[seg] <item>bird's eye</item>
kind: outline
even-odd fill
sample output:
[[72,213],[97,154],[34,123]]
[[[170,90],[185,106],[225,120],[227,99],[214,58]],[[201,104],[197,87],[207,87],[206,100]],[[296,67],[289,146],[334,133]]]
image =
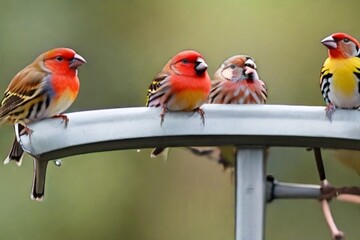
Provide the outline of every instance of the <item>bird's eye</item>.
[[182,63],[186,64],[190,62],[189,61],[186,57],[185,59],[182,59]]
[[233,64],[232,64],[229,66],[231,69],[235,69],[237,67]]
[[348,43],[350,40],[348,38],[344,38],[343,42],[344,41],[346,43]]
[[59,56],[55,58],[56,60],[60,62],[61,61],[63,60],[63,57]]

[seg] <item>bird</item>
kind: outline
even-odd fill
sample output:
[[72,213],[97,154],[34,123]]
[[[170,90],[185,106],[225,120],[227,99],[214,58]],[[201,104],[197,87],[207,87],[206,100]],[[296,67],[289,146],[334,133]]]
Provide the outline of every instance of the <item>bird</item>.
[[[255,61],[251,56],[245,55],[235,55],[225,60],[221,65],[214,75],[208,101],[209,104],[265,104],[267,100],[267,89],[265,83],[261,80],[260,80]],[[235,167],[235,148],[232,146],[222,146],[220,147],[189,147],[189,150],[196,155],[206,156],[209,160],[214,160],[223,165],[224,169]]]
[[257,71],[257,67],[253,58],[247,55],[236,55],[226,60],[215,73],[210,94],[208,103],[221,104],[265,104],[267,99],[267,91],[265,83],[259,78]]
[[334,33],[322,40],[321,43],[328,48],[328,57],[325,61],[322,67],[320,77],[320,87],[322,95],[327,105],[325,109],[326,115],[331,122],[332,116],[336,108],[349,109],[358,109],[360,105],[360,91],[359,87],[360,75],[360,44],[355,38],[345,33]]
[[[205,124],[204,112],[200,107],[207,101],[211,86],[211,80],[207,71],[208,66],[200,53],[193,50],[185,50],[178,53],[170,59],[159,73],[154,78],[148,89],[147,94],[146,106],[161,108],[160,119],[160,124],[163,125],[166,111],[192,111],[197,112],[200,114],[203,124]],[[164,151],[165,147],[158,147],[152,151],[151,156],[155,157]]]
[[[325,61],[321,70],[320,79],[320,86],[322,95],[327,105],[325,109],[327,117],[331,121],[334,112],[336,108],[349,109],[358,109],[360,105],[360,44],[355,38],[345,33],[334,33],[320,41],[328,50],[328,57]],[[360,175],[360,152],[353,150],[345,150],[339,149],[334,152],[335,158],[345,165],[355,170]]]
[[[321,42],[328,50],[328,56],[321,69],[320,76],[320,88],[323,98],[327,105],[325,109],[327,118],[332,122],[332,116],[337,108],[344,109],[359,109],[360,103],[360,90],[359,86],[360,78],[360,45],[357,39],[346,33],[338,32],[324,38]],[[336,149],[333,154],[340,162],[360,173],[360,166],[359,151]],[[343,233],[337,229],[332,218],[327,199],[321,201],[325,218],[329,224],[332,235],[342,239]],[[321,156],[320,149],[314,149],[318,154],[317,165],[320,178],[322,191],[333,188],[326,178]]]
[[[31,135],[32,131],[27,125],[41,120],[47,118],[61,118],[66,128],[69,120],[63,112],[67,110],[75,100],[78,94],[80,86],[78,76],[78,67],[86,63],[86,60],[72,49],[68,48],[56,48],[45,52],[40,55],[30,64],[15,75],[6,89],[0,105],[0,125],[8,123],[14,125],[18,123],[20,134],[27,134]],[[34,200],[42,200],[44,194],[46,167],[43,167],[44,163],[34,158],[34,176],[31,197]],[[11,161],[15,161],[20,167],[24,152],[16,138],[8,156],[3,163],[6,164]]]

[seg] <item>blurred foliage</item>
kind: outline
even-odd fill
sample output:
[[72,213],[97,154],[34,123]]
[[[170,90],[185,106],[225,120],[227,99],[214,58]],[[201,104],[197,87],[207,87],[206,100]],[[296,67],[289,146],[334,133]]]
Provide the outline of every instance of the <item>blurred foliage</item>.
[[[87,59],[88,64],[80,69],[81,90],[78,99],[69,111],[121,107],[144,106],[146,90],[153,77],[174,54],[183,49],[194,49],[201,52],[209,65],[210,75],[214,72],[224,59],[239,53],[248,54],[255,58],[262,78],[269,87],[269,104],[323,105],[318,79],[320,68],[326,56],[326,50],[319,41],[333,32],[344,31],[360,39],[358,23],[360,1],[284,1],[200,0],[196,1],[134,0],[113,1],[77,0],[50,1],[0,0],[0,86],[4,91],[13,76],[43,51],[60,46],[71,47]],[[21,168],[11,165],[1,167],[0,200],[0,222],[2,226],[1,239],[91,239],[164,240],[233,239],[234,211],[234,185],[229,172],[224,172],[217,164],[192,155],[184,149],[172,149],[167,162],[149,158],[149,150],[142,150],[139,154],[134,150],[91,154],[71,157],[65,160],[61,169],[49,164],[45,202],[32,202],[29,197],[32,174],[32,160],[27,155]],[[267,207],[267,239],[330,239],[329,234],[318,202],[309,200],[276,201]],[[268,163],[268,171],[283,181],[317,183],[318,179],[312,154],[303,149],[283,148],[273,148]],[[348,204],[332,202],[333,210],[337,222],[349,239],[359,239],[360,232],[355,223],[360,221],[360,207]],[[329,179],[336,185],[353,185],[359,183],[359,176],[332,160],[330,155],[325,155]],[[13,137],[11,127],[3,127],[0,142],[1,157],[5,158]]]

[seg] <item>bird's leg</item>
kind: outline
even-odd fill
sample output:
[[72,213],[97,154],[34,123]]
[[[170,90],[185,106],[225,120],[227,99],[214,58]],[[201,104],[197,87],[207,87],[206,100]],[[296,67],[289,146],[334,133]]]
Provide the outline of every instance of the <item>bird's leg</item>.
[[68,115],[61,114],[59,114],[52,117],[53,118],[60,118],[64,121],[62,121],[63,124],[64,122],[65,128],[67,128],[69,120],[70,119],[66,116]]
[[335,111],[336,108],[335,105],[334,105],[331,103],[329,103],[326,107],[325,109],[327,118],[328,118],[331,123],[332,120],[332,115]]
[[162,110],[160,114],[161,121],[160,123],[161,127],[164,121],[164,118],[167,111],[166,107],[162,107]]
[[19,127],[19,129],[21,128],[19,135],[21,136],[25,134],[31,136],[31,135],[33,131],[29,128],[28,128],[26,124],[22,123],[20,123],[18,124],[22,127]]
[[205,112],[200,108],[198,108],[194,110],[194,112],[198,112],[200,114],[202,121],[202,125],[205,125]]

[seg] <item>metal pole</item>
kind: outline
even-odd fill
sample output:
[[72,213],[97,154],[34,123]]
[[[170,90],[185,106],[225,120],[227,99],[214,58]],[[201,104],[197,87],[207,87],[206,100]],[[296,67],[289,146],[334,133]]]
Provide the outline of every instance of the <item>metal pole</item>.
[[267,185],[266,198],[268,203],[269,203],[276,199],[318,199],[321,197],[321,193],[320,186],[311,184],[302,184],[290,183],[280,182],[275,179],[271,176],[267,176]]
[[235,240],[260,240],[264,239],[265,207],[266,197],[265,164],[265,155],[264,148],[239,148],[236,154],[237,158],[236,167],[236,214]]

